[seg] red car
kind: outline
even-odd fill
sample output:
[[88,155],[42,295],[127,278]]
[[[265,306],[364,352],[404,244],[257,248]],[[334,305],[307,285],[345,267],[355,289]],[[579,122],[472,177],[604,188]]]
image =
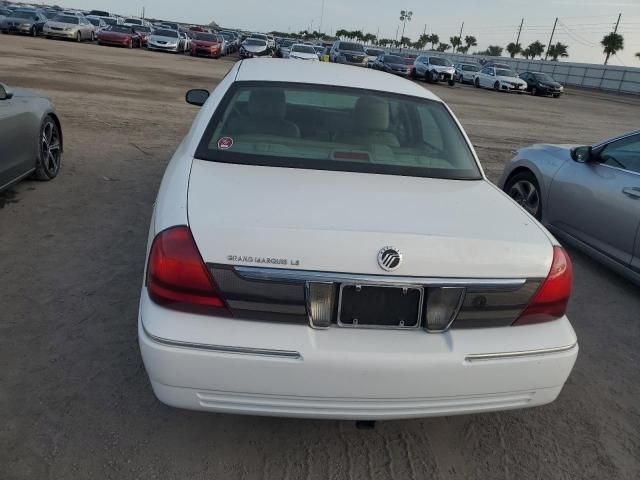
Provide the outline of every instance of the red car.
[[142,45],[142,37],[131,27],[120,25],[114,25],[106,29],[99,31],[97,35],[98,44],[103,45],[108,45],[119,46],[129,48],[140,48]]
[[219,58],[222,54],[222,40],[218,35],[205,33],[196,33],[192,38],[190,55],[195,56],[205,56],[213,58]]
[[132,27],[139,36],[140,36],[141,40],[141,45],[142,47],[146,47],[148,38],[151,34],[152,30],[151,27],[143,26],[139,26],[137,25]]

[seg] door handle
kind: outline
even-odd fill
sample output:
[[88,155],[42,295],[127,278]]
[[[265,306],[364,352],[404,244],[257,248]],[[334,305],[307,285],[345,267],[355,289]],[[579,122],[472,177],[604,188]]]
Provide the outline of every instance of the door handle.
[[640,199],[640,188],[634,187],[628,187],[622,189],[622,193],[632,198],[636,199]]

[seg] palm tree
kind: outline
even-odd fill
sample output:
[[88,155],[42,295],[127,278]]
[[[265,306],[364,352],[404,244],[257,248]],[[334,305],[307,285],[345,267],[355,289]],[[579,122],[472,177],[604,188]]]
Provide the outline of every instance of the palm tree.
[[535,59],[536,55],[541,57],[545,50],[545,45],[541,44],[540,40],[535,42],[531,43],[528,48],[532,59]]
[[529,48],[527,47],[520,52],[523,57],[527,59],[531,56],[531,52]]
[[335,32],[336,37],[342,38],[347,36],[350,33],[346,30],[344,29],[340,29]]
[[424,34],[423,33],[415,43],[414,46],[417,50],[423,50],[428,42],[430,41],[430,35]]
[[639,52],[634,55],[639,59],[640,59],[640,52]]
[[547,54],[551,56],[553,61],[557,61],[559,57],[563,58],[568,57],[568,46],[561,43],[562,42],[558,42],[554,45],[550,45]]
[[457,49],[462,43],[462,41],[460,37],[458,36],[452,36],[454,37],[450,37],[450,42],[453,48],[453,53],[455,53]]
[[464,46],[459,46],[457,52],[463,54],[467,54],[468,51],[470,47],[471,46],[468,45]]
[[428,40],[432,45],[432,50],[436,50],[436,44],[439,43],[439,36],[436,34],[430,34],[429,36],[429,40]]
[[465,42],[466,46],[464,52],[465,54],[469,49],[469,48],[473,46],[477,46],[477,40],[475,36],[469,35],[470,36],[465,36]]
[[613,32],[602,38],[601,44],[604,48],[604,52],[606,55],[604,65],[607,65],[610,55],[615,55],[618,51],[623,50],[624,46],[624,40],[622,35]]
[[363,34],[362,41],[363,39],[364,43],[369,44],[373,43],[376,39],[376,37],[374,34],[368,33],[364,35]]
[[439,43],[439,44],[436,50],[440,52],[444,52],[448,50],[448,49],[452,46],[446,43]]
[[507,52],[509,52],[511,58],[514,58],[516,54],[520,53],[522,49],[521,44],[517,44],[513,42],[512,42],[508,44],[506,48]]

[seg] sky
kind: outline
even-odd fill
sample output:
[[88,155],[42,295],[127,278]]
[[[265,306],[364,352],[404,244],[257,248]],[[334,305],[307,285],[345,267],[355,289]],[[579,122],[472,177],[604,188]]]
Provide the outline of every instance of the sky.
[[559,18],[553,42],[559,41],[569,46],[569,61],[593,63],[603,63],[604,57],[599,40],[613,29],[620,12],[622,16],[618,32],[624,36],[625,49],[609,60],[611,64],[640,67],[640,60],[634,54],[640,51],[640,0],[443,0],[428,3],[423,0],[405,0],[401,2],[385,2],[365,0],[245,0],[241,2],[189,0],[44,0],[44,2],[70,8],[89,9],[102,9],[125,15],[140,15],[144,5],[148,17],[203,24],[215,21],[222,26],[253,31],[272,31],[296,32],[310,28],[332,34],[338,29],[360,30],[387,38],[395,38],[398,31],[403,32],[398,13],[403,9],[413,12],[412,20],[406,24],[405,35],[415,41],[424,31],[438,34],[441,41],[449,42],[449,37],[459,34],[461,26],[464,21],[463,35],[475,35],[479,45],[469,51],[483,50],[489,45],[505,46],[516,39],[518,28],[523,17],[524,21],[520,42],[525,47],[536,39],[548,46],[555,18]]

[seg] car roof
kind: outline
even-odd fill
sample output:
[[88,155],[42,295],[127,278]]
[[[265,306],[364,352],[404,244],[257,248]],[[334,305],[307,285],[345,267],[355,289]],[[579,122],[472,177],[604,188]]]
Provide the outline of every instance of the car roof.
[[373,90],[419,97],[442,102],[442,100],[421,85],[399,77],[370,69],[332,63],[320,62],[306,62],[302,63],[290,61],[283,59],[251,59],[241,61],[235,81],[259,81],[314,84]]

